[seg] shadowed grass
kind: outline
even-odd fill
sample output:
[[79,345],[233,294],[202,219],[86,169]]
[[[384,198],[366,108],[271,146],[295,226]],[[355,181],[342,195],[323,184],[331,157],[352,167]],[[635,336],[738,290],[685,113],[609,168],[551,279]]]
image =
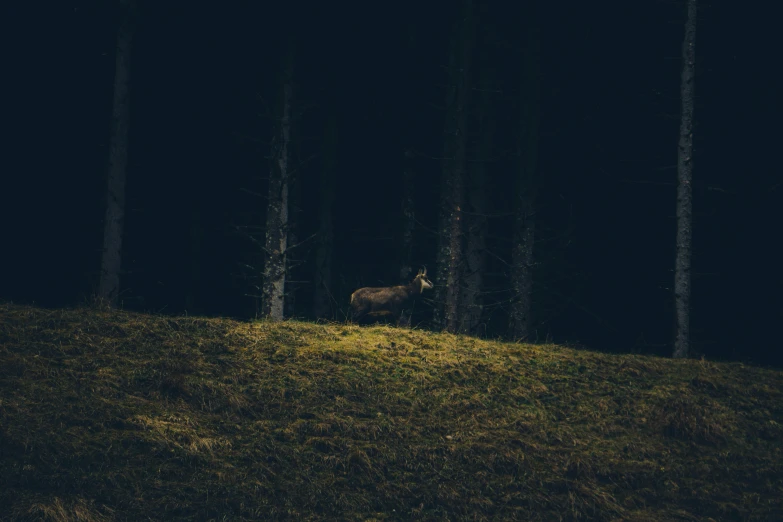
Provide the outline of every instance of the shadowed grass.
[[502,343],[403,329],[303,323],[241,323],[225,319],[171,318],[99,310],[47,310],[0,303],[0,510],[3,519],[68,521],[141,520],[592,520],[596,521],[783,520],[783,373],[735,364],[600,354],[557,347]]

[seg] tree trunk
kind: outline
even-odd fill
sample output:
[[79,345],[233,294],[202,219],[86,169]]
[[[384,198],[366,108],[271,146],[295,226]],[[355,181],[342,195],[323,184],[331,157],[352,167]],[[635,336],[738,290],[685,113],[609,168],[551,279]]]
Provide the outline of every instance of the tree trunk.
[[262,286],[261,316],[278,322],[284,318],[284,308],[288,221],[289,177],[289,156],[291,125],[291,109],[293,93],[293,57],[290,50],[282,80],[282,113],[279,124],[278,134],[273,143],[273,162],[269,182],[268,202],[265,249],[266,258]]
[[467,132],[467,111],[470,94],[470,73],[473,30],[473,12],[472,0],[463,0],[461,17],[450,64],[451,83],[447,97],[444,156],[444,165],[440,212],[439,241],[437,260],[436,312],[434,320],[436,327],[451,332],[456,332],[458,325],[459,297],[459,272],[462,259],[462,213],[466,164]]
[[135,0],[119,0],[120,22],[117,37],[113,105],[107,190],[107,202],[104,225],[104,233],[100,280],[98,297],[106,304],[113,307],[117,305],[120,287],[119,280],[120,275],[124,217],[126,175],[128,151],[130,62],[133,36],[133,19],[135,8]]
[[476,333],[481,321],[483,309],[483,302],[481,294],[483,287],[483,278],[485,267],[485,239],[487,231],[486,206],[485,168],[476,168],[476,175],[472,177],[471,188],[469,192],[468,202],[471,213],[467,226],[466,248],[461,305],[460,331],[464,333]]
[[[401,284],[406,284],[412,279],[413,265],[412,267],[414,234],[415,228],[415,187],[414,152],[411,146],[415,139],[415,134],[410,127],[403,138],[408,147],[403,154],[403,195],[401,204],[402,210],[402,220],[401,227],[402,237],[400,246],[401,250],[401,260],[399,268],[399,279]],[[415,24],[409,19],[407,26],[407,43],[405,59],[407,63],[415,63],[419,47],[416,40],[415,31]],[[422,108],[409,102],[404,105],[406,124],[411,127]],[[408,99],[416,99],[416,91],[419,87],[415,81],[404,81],[404,93]],[[416,77],[415,69],[411,69],[411,77]]]
[[532,289],[532,275],[535,226],[532,195],[522,195],[517,203],[519,207],[516,211],[514,234],[514,242],[512,253],[512,289],[514,296],[512,301],[510,315],[511,330],[514,341],[528,341],[531,337]]
[[408,150],[404,153],[403,180],[402,219],[403,217],[402,230],[400,275],[400,283],[406,283],[411,279],[412,265],[412,261],[413,239],[415,227],[415,208],[414,204],[415,182],[413,170],[411,163],[412,157],[412,152]]
[[525,85],[522,90],[523,95],[519,152],[520,158],[520,173],[517,178],[515,194],[515,222],[513,234],[511,283],[513,294],[509,319],[511,334],[515,340],[524,341],[531,338],[532,289],[532,269],[534,261],[535,223],[535,178],[538,156],[539,92],[538,39],[535,28],[531,25],[528,29],[529,35],[525,61]]
[[449,75],[451,79],[447,88],[445,108],[446,112],[442,171],[439,203],[438,242],[436,261],[435,284],[433,290],[434,307],[433,314],[433,325],[437,331],[445,328],[445,316],[446,284],[449,272],[450,248],[449,238],[452,207],[450,199],[452,194],[455,126],[454,119],[454,100],[456,96],[454,81],[456,66],[456,53],[452,52],[450,58]]
[[[298,177],[295,173],[296,169],[294,165],[288,164],[288,193],[289,197],[288,208],[287,239],[286,274],[286,282],[284,300],[284,317],[294,317],[296,313],[296,296],[299,285],[291,282],[296,280],[295,274],[302,261],[297,254],[300,249],[296,248],[301,239],[300,231],[301,211],[301,187]],[[289,138],[289,152],[292,144],[298,144],[295,136]],[[298,157],[298,154],[289,154],[289,156]],[[292,158],[291,162],[297,162]]]
[[460,332],[467,333],[476,333],[481,321],[483,309],[482,293],[486,256],[486,247],[485,240],[488,226],[487,219],[487,163],[493,154],[494,126],[491,82],[485,72],[483,81],[481,105],[478,109],[478,121],[480,140],[477,150],[478,157],[469,172],[468,203],[470,212],[466,220],[465,267],[462,286]]
[[[415,190],[415,179],[413,169],[411,164],[413,155],[411,151],[406,149],[403,160],[403,185],[402,210],[402,238],[401,243],[399,281],[402,285],[408,283],[412,278],[412,273],[413,269],[412,265],[413,243],[415,224],[415,202],[414,198]],[[410,326],[412,318],[412,310],[403,310],[397,324],[403,326]]]
[[677,224],[674,292],[677,324],[673,358],[686,358],[689,354],[690,332],[691,259],[692,239],[692,155],[695,65],[695,37],[697,5],[696,0],[687,0],[687,18],[682,53],[683,62],[681,80],[681,120],[678,150]]
[[320,221],[318,235],[318,243],[316,252],[313,311],[316,318],[335,318],[332,309],[331,291],[332,285],[332,262],[334,243],[334,232],[332,219],[334,207],[335,160],[337,145],[337,126],[333,115],[327,129],[323,152],[324,163],[321,173]]

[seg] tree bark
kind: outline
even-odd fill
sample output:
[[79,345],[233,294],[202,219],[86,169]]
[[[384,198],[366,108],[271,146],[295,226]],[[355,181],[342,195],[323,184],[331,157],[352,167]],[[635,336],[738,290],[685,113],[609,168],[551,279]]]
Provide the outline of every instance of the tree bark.
[[[401,260],[399,270],[399,284],[407,284],[412,279],[413,265],[412,267],[414,234],[416,222],[415,201],[415,181],[414,159],[415,155],[412,146],[415,134],[408,129],[403,138],[407,146],[403,154],[403,195],[401,204],[402,210],[402,218],[401,229],[402,233],[401,246]],[[415,35],[415,25],[411,19],[407,24],[407,43],[405,60],[409,63],[415,63],[415,57],[419,50]],[[421,108],[409,102],[404,105],[406,123],[411,127]],[[404,94],[410,99],[416,99],[416,90],[420,87],[413,81],[404,81]],[[412,77],[416,77],[415,70],[412,70]]]
[[460,333],[476,333],[481,322],[483,310],[483,301],[482,296],[486,249],[485,239],[487,231],[486,206],[486,193],[483,168],[477,170],[477,174],[473,179],[469,193],[468,202],[471,214],[467,224],[465,263],[461,301]]
[[334,244],[334,233],[332,217],[334,208],[335,158],[337,146],[337,126],[333,115],[326,132],[323,151],[324,162],[321,174],[320,220],[315,263],[315,281],[313,305],[313,311],[316,318],[333,318],[331,297],[332,277],[332,260]]
[[520,157],[520,172],[517,178],[515,194],[515,222],[513,234],[511,283],[513,295],[510,313],[510,327],[513,338],[518,341],[524,341],[531,338],[532,293],[535,232],[535,191],[538,154],[539,97],[538,39],[535,28],[531,25],[528,29],[529,35],[525,61],[525,84],[523,91],[519,153]]
[[[288,163],[288,208],[287,239],[286,270],[286,280],[284,300],[284,317],[294,317],[296,313],[296,301],[298,284],[291,282],[296,280],[295,274],[302,261],[297,255],[297,246],[301,240],[300,228],[301,214],[301,187],[298,177],[295,173],[296,167]],[[289,152],[293,145],[298,145],[295,135],[289,138]],[[299,156],[290,152],[289,158]],[[291,159],[292,162],[297,160]]]
[[265,250],[266,256],[262,286],[261,316],[276,321],[281,321],[284,317],[284,309],[288,223],[289,177],[290,159],[289,155],[291,131],[291,111],[293,92],[293,57],[290,50],[282,80],[282,103],[278,134],[274,140],[272,155],[274,159],[269,181]]
[[437,261],[436,312],[434,320],[436,327],[451,332],[456,332],[458,326],[460,269],[462,260],[462,219],[466,162],[467,136],[467,111],[470,95],[470,76],[473,33],[473,12],[472,0],[463,0],[461,17],[450,64],[451,84],[447,98],[445,134],[443,181],[441,189],[441,210],[439,243]]
[[695,63],[695,39],[697,4],[696,0],[687,0],[687,18],[682,50],[681,101],[681,120],[678,150],[678,161],[677,174],[678,178],[676,215],[677,223],[674,293],[677,322],[673,358],[685,358],[689,356],[690,332],[691,257],[692,253],[692,210],[693,126]]
[[120,277],[125,205],[125,194],[128,148],[130,72],[130,63],[134,28],[133,19],[135,8],[135,0],[119,0],[120,20],[117,36],[112,122],[111,129],[107,192],[107,202],[105,216],[101,271],[98,296],[104,304],[113,307],[117,306],[120,287]]
[[411,163],[412,157],[412,151],[406,150],[403,161],[403,183],[402,216],[403,220],[402,225],[401,259],[400,270],[400,283],[407,283],[411,279],[412,267],[412,261],[413,239],[415,227],[415,207],[414,203],[415,185],[415,179]]
[[466,219],[465,269],[463,274],[462,296],[461,294],[460,333],[476,333],[481,322],[483,310],[482,291],[486,257],[487,211],[487,163],[493,154],[494,126],[492,96],[492,84],[486,71],[482,83],[482,97],[478,112],[478,127],[480,138],[477,149],[478,159],[469,171],[469,181],[467,203],[470,211]]
[[[445,328],[445,321],[446,283],[449,275],[450,247],[449,239],[451,215],[453,208],[451,200],[453,177],[453,166],[455,154],[455,142],[454,137],[456,133],[455,103],[456,95],[456,74],[458,63],[455,42],[452,46],[449,57],[449,80],[446,87],[444,141],[439,206],[438,235],[438,242],[436,259],[435,282],[433,293],[434,306],[433,315],[433,325],[436,330],[441,330]],[[457,32],[455,28],[453,39],[457,40]]]

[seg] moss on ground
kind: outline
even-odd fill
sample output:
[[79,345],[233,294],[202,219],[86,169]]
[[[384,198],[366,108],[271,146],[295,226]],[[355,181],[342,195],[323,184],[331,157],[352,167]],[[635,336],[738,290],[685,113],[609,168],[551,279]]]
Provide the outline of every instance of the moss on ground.
[[570,521],[783,520],[783,372],[737,364],[602,354],[554,346],[505,343],[405,329],[305,323],[245,323],[224,319],[174,318],[87,309],[53,311],[0,303],[0,518],[11,520],[561,520]]

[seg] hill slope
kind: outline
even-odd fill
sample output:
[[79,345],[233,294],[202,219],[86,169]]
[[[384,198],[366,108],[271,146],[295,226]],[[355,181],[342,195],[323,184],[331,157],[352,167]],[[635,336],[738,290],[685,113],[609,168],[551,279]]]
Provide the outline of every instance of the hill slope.
[[442,520],[783,520],[783,399],[783,373],[749,366],[601,354],[550,346],[521,345],[384,327],[365,328],[343,325],[244,323],[221,319],[173,318],[90,310],[45,310],[0,303],[0,517],[10,520]]

